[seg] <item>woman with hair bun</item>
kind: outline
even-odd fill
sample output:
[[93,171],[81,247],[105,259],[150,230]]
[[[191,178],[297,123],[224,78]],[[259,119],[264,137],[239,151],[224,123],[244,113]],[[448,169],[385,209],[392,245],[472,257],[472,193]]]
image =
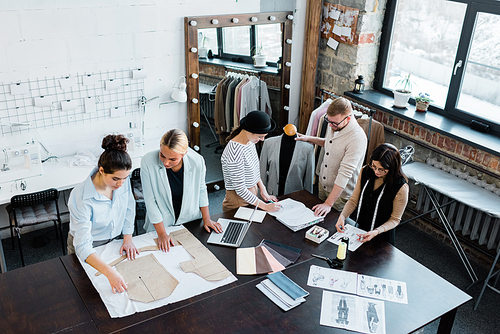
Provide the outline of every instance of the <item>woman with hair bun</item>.
[[359,240],[363,243],[369,241],[375,237],[379,236],[393,245],[395,240],[395,228],[399,223],[407,204],[409,188],[407,183],[407,179],[401,168],[401,157],[397,148],[393,144],[385,143],[378,146],[373,152],[371,156],[369,165],[363,167],[352,195],[346,204],[336,223],[337,232],[344,232],[345,219],[358,208],[356,215],[356,226],[368,232],[359,236]]
[[141,161],[141,179],[146,207],[146,219],[144,228],[148,232],[157,231],[159,248],[163,251],[168,251],[173,242],[167,233],[165,227],[183,224],[202,217],[204,227],[208,233],[212,229],[218,233],[223,231],[220,224],[210,219],[207,189],[205,181],[206,168],[204,158],[189,147],[186,134],[178,129],[171,129],[161,137],[159,149],[145,154]]
[[68,204],[70,215],[70,230],[68,236],[68,254],[73,253],[106,276],[111,286],[113,293],[126,291],[127,285],[121,274],[107,264],[98,256],[93,248],[107,243],[123,235],[123,243],[120,249],[120,254],[126,253],[128,259],[132,261],[139,252],[131,240],[134,228],[135,210],[135,202],[131,188],[129,176],[132,165],[132,161],[127,151],[127,144],[129,140],[122,135],[107,135],[102,142],[102,147],[104,151],[99,158],[98,165],[84,182],[76,186],[71,192]]

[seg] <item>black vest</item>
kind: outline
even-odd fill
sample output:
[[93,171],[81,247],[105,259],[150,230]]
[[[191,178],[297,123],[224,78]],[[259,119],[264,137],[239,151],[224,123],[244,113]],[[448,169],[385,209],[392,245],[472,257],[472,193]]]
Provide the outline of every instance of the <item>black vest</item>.
[[[358,227],[366,231],[370,231],[373,218],[378,199],[385,184],[384,192],[379,202],[374,227],[374,229],[382,225],[389,220],[393,209],[393,202],[396,195],[400,189],[407,182],[403,177],[399,177],[395,180],[390,188],[384,183],[375,190],[373,190],[376,177],[374,172],[369,166],[363,169],[361,176],[361,193],[367,182],[369,182],[363,194],[363,198],[360,200],[362,207],[358,205],[359,215],[357,222]],[[381,234],[380,237],[394,245],[395,237],[395,229],[391,229],[391,230]]]

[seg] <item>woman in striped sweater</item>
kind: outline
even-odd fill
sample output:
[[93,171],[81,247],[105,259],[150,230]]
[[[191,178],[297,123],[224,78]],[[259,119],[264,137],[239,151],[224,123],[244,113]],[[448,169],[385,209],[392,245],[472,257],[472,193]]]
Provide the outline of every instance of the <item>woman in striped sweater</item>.
[[[259,141],[263,141],[266,135],[275,129],[276,124],[265,112],[259,111],[252,111],[245,117],[241,119],[239,127],[234,130],[227,139],[228,143],[222,155],[221,160],[226,191],[226,195],[223,204],[223,211],[227,211],[251,204],[258,207],[263,210],[273,212],[278,211],[281,207],[275,196],[270,196],[267,191],[261,179],[259,161],[255,146]],[[258,190],[260,190],[260,194],[264,202],[258,198]]]

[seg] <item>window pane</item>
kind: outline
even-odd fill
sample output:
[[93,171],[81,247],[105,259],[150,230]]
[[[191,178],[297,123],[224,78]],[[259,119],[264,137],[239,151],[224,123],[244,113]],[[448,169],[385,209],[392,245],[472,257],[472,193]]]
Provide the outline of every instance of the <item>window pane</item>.
[[496,123],[500,123],[500,39],[497,34],[500,30],[500,16],[486,13],[479,13],[477,17],[474,33],[462,83],[459,97],[458,108],[471,114],[476,115]]
[[413,95],[423,92],[429,93],[437,106],[444,108],[462,26],[466,9],[466,4],[441,0],[399,0],[398,4],[387,67],[384,79],[384,88],[393,90],[401,76],[410,73],[413,80]]
[[216,28],[207,28],[205,29],[199,29],[198,32],[198,46],[201,47],[205,47],[212,51],[213,54],[216,55],[218,54],[217,39],[217,35]]
[[281,38],[282,38],[281,28],[281,24],[268,24],[264,25],[257,25],[257,44],[258,50],[262,45],[262,54],[267,55],[267,62],[277,62],[282,54]]
[[243,26],[239,27],[234,27],[222,28],[223,32],[223,44],[224,53],[235,54],[241,55],[250,56],[250,26]]

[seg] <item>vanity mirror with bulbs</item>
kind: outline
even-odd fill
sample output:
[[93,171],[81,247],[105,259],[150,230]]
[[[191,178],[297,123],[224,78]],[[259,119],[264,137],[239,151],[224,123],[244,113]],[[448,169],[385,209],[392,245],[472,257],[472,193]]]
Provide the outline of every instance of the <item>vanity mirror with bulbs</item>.
[[[277,129],[282,129],[288,122],[292,37],[293,12],[273,12],[271,13],[259,13],[189,17],[185,17],[185,48],[187,95],[188,138],[191,147],[203,155],[207,165],[207,185],[222,184],[222,172],[211,173],[212,170],[220,170],[220,155],[222,148],[218,142],[219,137],[214,128],[213,111],[207,110],[215,98],[215,87],[229,72],[239,76],[254,76],[266,84],[272,110],[272,117],[277,123]],[[267,59],[261,59],[264,52]]]

